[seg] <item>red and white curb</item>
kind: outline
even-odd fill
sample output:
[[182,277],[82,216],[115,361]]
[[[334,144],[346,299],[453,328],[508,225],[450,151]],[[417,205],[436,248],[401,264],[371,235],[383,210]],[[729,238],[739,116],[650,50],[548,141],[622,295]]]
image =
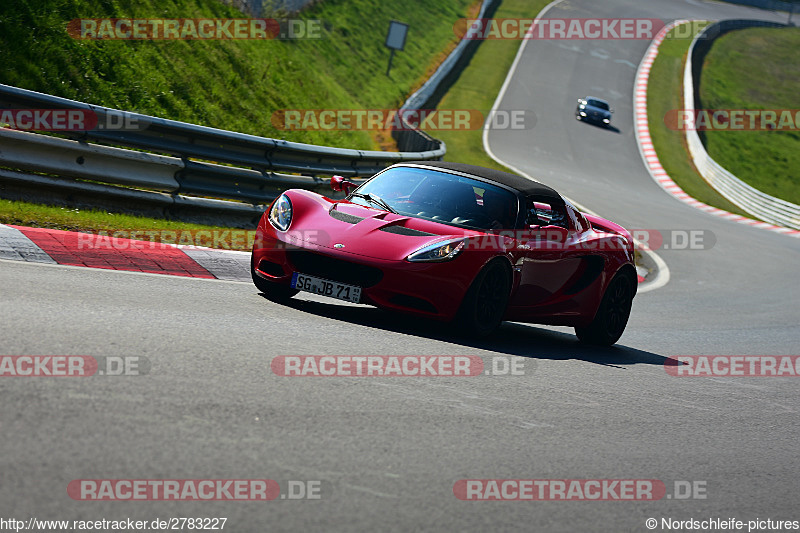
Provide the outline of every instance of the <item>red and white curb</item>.
[[[86,234],[60,230],[4,225],[0,224],[0,259],[158,274],[207,279],[251,282],[250,253],[245,252],[160,243]],[[647,270],[637,266],[639,282],[645,281]]]
[[105,269],[198,278],[237,281],[250,281],[250,253],[167,244],[94,235],[58,230],[5,225],[0,225],[0,259]]
[[658,49],[669,31],[677,25],[693,22],[689,20],[676,20],[661,29],[651,43],[637,70],[634,92],[634,112],[635,134],[641,156],[652,178],[667,192],[679,200],[685,203],[710,214],[753,227],[771,231],[795,237],[800,237],[800,231],[778,226],[765,222],[755,220],[708,205],[695,199],[680,188],[669,176],[662,166],[656,154],[649,131],[647,105],[647,90],[650,72],[654,61],[658,54]]

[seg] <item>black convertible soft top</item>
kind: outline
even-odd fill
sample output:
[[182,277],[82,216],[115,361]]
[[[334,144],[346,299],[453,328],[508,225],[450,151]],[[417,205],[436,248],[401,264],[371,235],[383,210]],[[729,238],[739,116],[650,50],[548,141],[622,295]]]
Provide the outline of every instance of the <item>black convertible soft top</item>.
[[552,204],[565,204],[564,200],[557,191],[539,182],[506,172],[468,164],[442,161],[409,161],[394,165],[411,165],[426,166],[444,170],[450,170],[471,175],[501,184],[519,191],[528,197],[533,197],[545,200]]

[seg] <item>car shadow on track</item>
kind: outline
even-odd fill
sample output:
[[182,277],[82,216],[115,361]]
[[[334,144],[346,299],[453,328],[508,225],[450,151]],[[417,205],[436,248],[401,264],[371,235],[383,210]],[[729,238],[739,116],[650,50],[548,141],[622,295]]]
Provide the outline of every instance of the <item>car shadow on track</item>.
[[384,311],[373,307],[344,305],[297,298],[275,303],[262,294],[260,295],[274,305],[283,305],[299,311],[343,322],[430,339],[503,354],[539,359],[560,360],[580,360],[606,366],[620,367],[635,364],[664,365],[668,358],[657,354],[625,346],[619,343],[609,347],[590,346],[580,343],[575,335],[528,324],[504,322],[499,330],[488,337],[480,339],[471,338],[460,333],[451,324]]
[[585,121],[580,121],[584,124],[598,128],[602,130],[609,131],[614,133],[621,134],[621,130],[611,124],[607,125],[599,124],[593,122]]

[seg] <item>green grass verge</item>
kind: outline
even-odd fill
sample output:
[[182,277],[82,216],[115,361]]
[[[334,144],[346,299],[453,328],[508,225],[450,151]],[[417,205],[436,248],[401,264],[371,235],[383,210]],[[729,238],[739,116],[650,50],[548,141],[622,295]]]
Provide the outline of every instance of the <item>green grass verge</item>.
[[[648,108],[648,121],[651,137],[661,165],[673,180],[689,195],[700,201],[727,211],[751,217],[722,196],[706,182],[696,169],[691,161],[683,132],[667,128],[665,122],[665,115],[671,110],[683,109],[683,79],[685,60],[692,38],[687,36],[686,24],[673,29],[659,47],[659,51],[650,71],[647,96]],[[698,31],[708,23],[704,23],[696,27]]]
[[[213,231],[220,247],[228,249],[249,250],[245,230],[237,230],[235,234],[231,234],[230,228],[197,224],[112,213],[96,210],[83,210],[75,208],[46,206],[27,202],[0,199],[0,224],[13,225],[113,235],[157,242],[185,244],[202,244],[211,242],[213,238],[201,234],[195,242],[192,232],[200,230]],[[130,234],[139,231],[138,235]]]
[[[486,116],[491,109],[521,44],[520,40],[490,40],[482,42],[468,65],[438,105],[438,109],[463,109],[478,110]],[[491,159],[484,150],[482,140],[482,129],[464,131],[440,130],[427,132],[433,136],[445,141],[447,147],[446,160],[459,162],[503,170],[509,170]],[[533,19],[551,0],[503,0],[493,18],[522,18]]]
[[25,226],[76,231],[101,230],[110,231],[121,229],[215,229],[218,227],[195,224],[123,214],[108,213],[100,210],[82,210],[78,208],[46,206],[28,202],[0,199],[0,223]]
[[[715,40],[704,61],[700,89],[700,107],[707,109],[788,109],[797,111],[800,80],[797,52],[800,47],[800,28],[750,28],[730,32]],[[709,131],[704,133],[704,142],[709,155],[722,166],[742,180],[766,193],[800,205],[800,182],[797,178],[797,171],[800,167],[800,129],[782,131]]]
[[[46,206],[27,202],[0,199],[0,224],[4,224],[81,232],[171,244],[195,244],[199,246],[210,246],[214,243],[218,248],[248,251],[252,248],[250,243],[254,237],[252,230],[240,230],[215,226],[188,223],[123,214],[117,214],[96,210],[83,210],[75,208]],[[198,235],[197,231],[206,231]]]

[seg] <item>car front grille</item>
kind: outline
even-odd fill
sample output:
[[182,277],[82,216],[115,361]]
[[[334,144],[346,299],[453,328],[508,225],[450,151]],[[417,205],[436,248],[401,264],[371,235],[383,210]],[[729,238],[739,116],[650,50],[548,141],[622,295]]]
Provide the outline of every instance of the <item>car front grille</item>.
[[373,286],[380,282],[383,276],[383,272],[377,268],[331,257],[313,252],[293,250],[287,252],[287,257],[290,263],[301,273],[347,284],[360,286],[365,288]]

